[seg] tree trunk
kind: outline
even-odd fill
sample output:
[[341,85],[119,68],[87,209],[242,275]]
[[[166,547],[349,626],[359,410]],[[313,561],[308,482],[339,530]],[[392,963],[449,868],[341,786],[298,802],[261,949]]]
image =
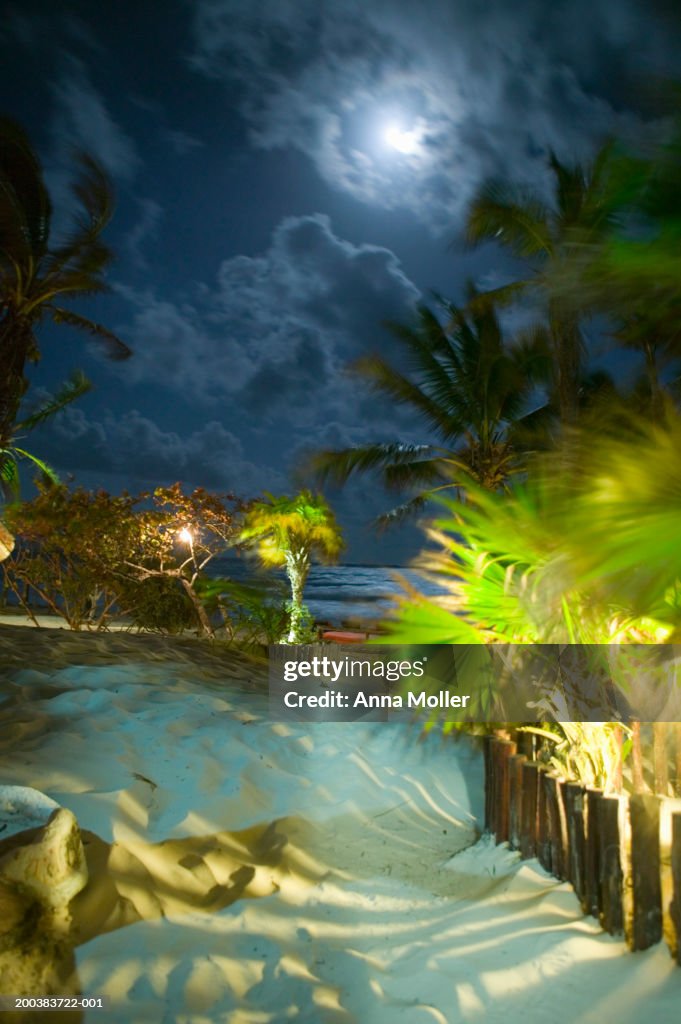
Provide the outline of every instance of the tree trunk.
[[303,596],[305,583],[310,569],[309,555],[305,550],[300,551],[288,551],[286,557],[286,570],[291,588],[291,608],[290,625],[288,637],[288,643],[303,643],[303,621],[304,613]]
[[195,611],[198,620],[201,635],[211,637],[215,634],[204,607],[198,598],[190,583],[186,578],[180,577],[180,581]]
[[578,325],[574,318],[552,303],[549,314],[555,362],[555,380],[561,424],[569,427],[576,423],[578,416],[582,355],[582,341]]
[[7,447],[12,439],[14,428],[22,398],[28,388],[28,383],[24,376],[24,368],[29,355],[32,337],[29,323],[22,319],[6,313],[0,329],[0,448]]

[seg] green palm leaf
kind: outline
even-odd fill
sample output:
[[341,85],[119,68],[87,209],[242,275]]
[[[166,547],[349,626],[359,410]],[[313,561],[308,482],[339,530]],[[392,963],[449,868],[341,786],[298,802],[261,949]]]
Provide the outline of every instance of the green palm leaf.
[[112,332],[105,328],[100,324],[72,311],[57,307],[53,307],[52,317],[55,323],[63,323],[81,330],[85,331],[97,339],[103,342],[110,357],[119,360],[124,360],[132,354],[130,348]]
[[55,395],[50,398],[31,414],[15,425],[17,430],[31,430],[50,419],[74,401],[91,390],[92,384],[81,371],[74,371],[70,378],[58,391]]

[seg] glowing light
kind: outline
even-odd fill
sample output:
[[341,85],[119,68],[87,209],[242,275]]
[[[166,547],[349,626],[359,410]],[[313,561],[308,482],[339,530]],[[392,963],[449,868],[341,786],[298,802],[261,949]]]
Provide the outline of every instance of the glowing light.
[[384,133],[385,142],[392,148],[405,155],[413,155],[420,151],[423,133],[420,127],[406,130],[396,123],[391,123],[386,129]]
[[178,535],[178,539],[183,543],[189,544],[191,545],[193,541],[193,537],[191,532],[186,526],[179,531]]

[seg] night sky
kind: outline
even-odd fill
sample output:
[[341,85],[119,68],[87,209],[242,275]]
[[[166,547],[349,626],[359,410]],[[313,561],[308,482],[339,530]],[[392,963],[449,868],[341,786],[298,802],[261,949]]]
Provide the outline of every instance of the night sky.
[[[30,448],[75,482],[116,492],[176,481],[253,497],[264,491],[291,492],[305,450],[386,440],[429,441],[417,419],[378,400],[345,369],[356,356],[395,347],[382,322],[407,319],[433,289],[461,301],[468,278],[484,289],[511,279],[520,268],[491,244],[470,252],[460,243],[463,214],[475,188],[489,175],[504,175],[546,190],[549,147],[564,161],[585,160],[609,133],[633,140],[655,139],[665,129],[656,86],[661,77],[681,77],[681,16],[675,3],[623,0],[365,0],[159,0],[28,3],[3,7],[0,85],[5,113],[23,123],[41,156],[57,208],[64,210],[73,146],[87,149],[105,165],[115,183],[118,207],[107,237],[117,253],[109,296],[76,307],[115,330],[135,351],[123,364],[109,363],[77,332],[54,327],[41,331],[43,362],[33,370],[29,404],[80,366],[94,382],[94,391],[30,438]],[[350,539],[347,560],[398,564],[415,552],[421,535],[411,528],[377,538],[367,524],[392,501],[366,477],[341,492],[327,492]],[[608,359],[594,331],[594,360]]]

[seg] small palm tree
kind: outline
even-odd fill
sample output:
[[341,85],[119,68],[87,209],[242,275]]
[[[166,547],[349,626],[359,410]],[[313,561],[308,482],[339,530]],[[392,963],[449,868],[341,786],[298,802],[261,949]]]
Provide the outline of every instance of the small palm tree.
[[59,299],[69,299],[106,291],[104,274],[113,256],[100,237],[111,217],[113,206],[111,185],[103,169],[89,156],[81,154],[78,159],[80,174],[71,188],[80,207],[70,234],[56,246],[51,244],[52,203],[45,183],[40,162],[23,130],[9,119],[0,120],[0,450],[10,446],[21,401],[28,385],[25,375],[26,363],[38,361],[41,353],[35,331],[47,319],[83,330],[103,342],[112,358],[122,359],[130,356],[130,350],[116,335],[99,324],[60,304]]
[[[320,477],[342,485],[354,472],[378,471],[388,489],[417,491],[416,495],[381,519],[384,524],[421,509],[428,496],[438,489],[464,485],[470,478],[488,490],[503,490],[512,474],[523,467],[522,451],[547,412],[534,389],[548,378],[550,367],[545,341],[539,334],[513,346],[506,346],[492,304],[481,305],[470,314],[441,299],[444,323],[428,306],[419,307],[417,326],[388,325],[397,339],[405,348],[413,370],[403,374],[380,356],[368,356],[358,361],[353,369],[368,381],[373,390],[415,410],[440,442],[409,444],[396,442],[376,443],[344,450],[326,450],[311,457],[310,468]],[[471,288],[468,296],[473,303],[479,294]]]
[[291,590],[291,612],[289,633],[287,639],[289,643],[303,642],[305,611],[303,603],[304,587],[315,555],[324,562],[335,562],[343,547],[341,532],[332,511],[321,495],[314,495],[306,490],[293,497],[267,495],[267,500],[255,502],[247,511],[240,539],[245,542],[256,542],[260,558],[264,565],[285,567]]

